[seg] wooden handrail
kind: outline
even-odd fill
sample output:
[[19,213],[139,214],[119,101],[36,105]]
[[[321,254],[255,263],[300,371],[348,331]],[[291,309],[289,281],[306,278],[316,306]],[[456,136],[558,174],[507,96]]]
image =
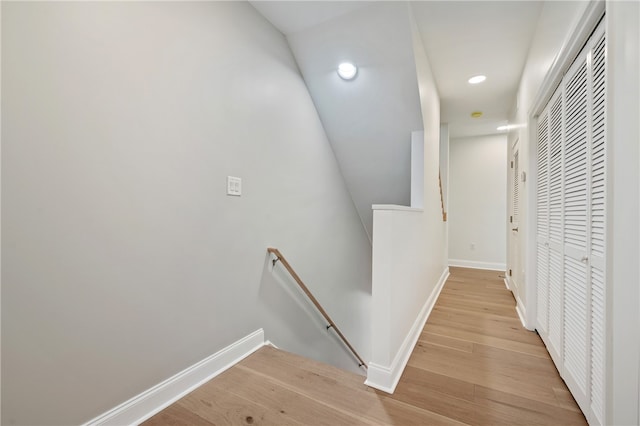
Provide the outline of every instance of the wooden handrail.
[[310,291],[299,276],[293,269],[289,263],[279,250],[275,248],[269,248],[266,250],[277,258],[273,260],[273,265],[280,261],[299,286],[326,320],[329,324],[326,329],[333,328],[343,342],[353,354],[359,362],[359,366],[363,366],[366,370],[367,366],[366,364],[339,329],[330,317]]
[[444,203],[444,199],[441,175],[439,171],[439,185],[440,191],[441,205],[443,221],[447,222],[447,214],[445,210]]

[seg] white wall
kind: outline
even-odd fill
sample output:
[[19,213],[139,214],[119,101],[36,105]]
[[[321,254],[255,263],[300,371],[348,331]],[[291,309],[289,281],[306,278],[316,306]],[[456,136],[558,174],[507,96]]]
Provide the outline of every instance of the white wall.
[[449,174],[450,152],[450,138],[449,125],[444,123],[440,125],[440,153],[439,151],[440,158],[439,167],[442,184],[443,197],[445,209],[447,212],[449,201]]
[[506,267],[506,231],[505,227],[507,202],[507,138],[505,134],[464,138],[454,138],[450,140],[450,191],[448,216],[449,226],[449,265],[500,270],[504,271]]
[[[102,2],[2,3],[2,424],[81,424],[252,332],[267,322],[267,338],[282,336],[281,347],[297,332],[277,328],[308,321],[310,315],[288,308],[295,301],[274,297],[266,250],[271,245],[280,248],[359,351],[369,356],[370,246],[312,102],[285,39],[246,2]],[[226,175],[243,177],[243,197],[225,196]],[[282,318],[287,311],[297,316]]]
[[411,199],[410,206],[416,208],[423,208],[424,204],[424,131],[414,131],[411,135]]
[[[514,144],[519,140],[519,160],[520,170],[531,176],[529,166],[531,159],[529,154],[531,150],[529,137],[530,131],[528,124],[529,114],[538,93],[545,78],[572,29],[576,26],[587,5],[587,1],[563,2],[545,2],[541,11],[535,35],[530,47],[517,94],[516,104],[510,117],[510,123],[520,126],[508,133],[508,158],[512,158]],[[526,264],[528,253],[525,249],[533,241],[528,224],[530,208],[528,203],[531,178],[526,182],[520,182],[519,189],[519,225],[518,242],[514,240],[511,232],[507,232],[508,244],[507,268],[513,270],[513,276],[508,278],[520,311],[525,318],[533,314],[526,312],[528,306],[527,299]],[[508,194],[512,194],[512,182],[508,180]],[[510,225],[505,221],[505,231]],[[517,242],[520,248],[515,247]]]
[[410,16],[424,130],[424,209],[413,209],[400,206],[374,205],[373,210],[374,227],[373,238],[373,311],[372,316],[373,346],[367,381],[370,386],[390,392],[395,388],[439,290],[438,284],[442,284],[448,272],[444,254],[446,222],[442,221],[438,180],[440,111],[438,93],[430,66],[412,16]]
[[606,3],[606,10],[608,93],[607,104],[609,200],[607,278],[609,344],[607,353],[608,363],[608,407],[606,423],[620,425],[636,425],[640,423],[640,394],[639,387],[640,339],[640,290],[638,286],[640,271],[638,265],[640,257],[640,121],[640,8],[639,2],[622,2],[612,1]]

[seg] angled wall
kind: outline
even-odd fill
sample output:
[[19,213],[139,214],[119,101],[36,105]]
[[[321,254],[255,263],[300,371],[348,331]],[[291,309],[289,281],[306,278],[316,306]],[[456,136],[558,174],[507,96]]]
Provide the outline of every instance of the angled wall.
[[[363,356],[369,348],[370,246],[308,92],[284,37],[245,2],[78,2],[2,3],[2,424],[78,424],[104,412],[263,326],[269,340],[273,328],[309,321],[307,313],[285,308],[289,301],[273,296],[266,247],[279,247]],[[242,177],[242,197],[226,196],[226,176]],[[283,330],[282,339],[298,332]]]
[[[373,2],[373,4],[328,20],[313,27],[290,34],[287,37],[316,106],[350,192],[367,233],[371,237],[373,218],[371,208],[372,204],[398,204],[408,206],[410,202],[410,162],[411,132],[422,129],[416,72],[412,46],[412,37],[407,18],[407,4],[403,2]],[[345,82],[336,73],[337,65],[344,61],[353,61],[358,67],[357,78]]]

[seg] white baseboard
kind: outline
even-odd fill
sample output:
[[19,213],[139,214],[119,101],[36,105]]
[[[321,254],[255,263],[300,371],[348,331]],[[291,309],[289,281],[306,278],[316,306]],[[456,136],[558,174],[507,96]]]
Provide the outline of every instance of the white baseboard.
[[519,296],[516,296],[516,311],[523,326],[525,328],[528,330],[532,331],[535,329],[535,325],[531,324],[529,324],[526,320],[527,316],[526,315],[526,308]]
[[504,277],[504,282],[507,289],[513,293],[513,289],[510,283],[510,280],[508,276],[505,279]]
[[489,270],[502,271],[506,271],[506,263],[502,263],[484,262],[467,260],[455,259],[449,259],[449,266],[460,267]]
[[264,345],[265,346],[269,346],[276,349],[279,349],[279,347],[273,343],[273,342],[269,340],[265,340]]
[[265,345],[264,330],[260,329],[256,331],[175,375],[86,423],[82,426],[115,425],[136,425],[144,421],[203,384],[220,374],[263,346]]
[[526,318],[526,313],[523,308],[521,303],[517,302],[516,307],[516,311],[521,322],[523,326],[523,327],[527,328],[525,319],[523,318]]
[[433,291],[421,309],[420,312],[392,362],[390,366],[383,366],[370,362],[368,365],[366,385],[388,393],[393,394],[397,385],[429,316],[449,275],[449,268],[447,267],[443,272]]
[[526,309],[524,304],[521,299],[516,287],[508,275],[504,280],[505,285],[507,289],[511,291],[516,301],[516,311],[523,327],[531,331],[532,331],[536,328],[527,324],[526,317]]

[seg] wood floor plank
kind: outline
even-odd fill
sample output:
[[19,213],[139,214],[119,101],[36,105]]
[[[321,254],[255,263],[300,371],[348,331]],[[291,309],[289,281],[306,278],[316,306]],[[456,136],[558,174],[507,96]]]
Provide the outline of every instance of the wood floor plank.
[[327,410],[328,406],[317,400],[308,397],[301,393],[292,391],[283,386],[276,380],[270,377],[258,376],[251,369],[236,369],[232,375],[225,375],[210,383],[215,387],[256,403],[267,408],[272,407],[284,414],[294,418],[304,424],[311,424],[333,426],[339,424],[371,424],[347,413],[336,410]]
[[183,408],[192,412],[216,425],[239,425],[243,424],[256,425],[302,425],[303,423],[294,419],[290,416],[274,408],[266,408],[252,401],[219,389],[215,386],[208,386],[204,385],[176,403]]
[[[584,424],[585,419],[574,400],[571,398],[573,406],[561,407],[555,405],[520,397],[511,393],[502,392],[497,390],[476,385],[474,391],[474,401],[480,404],[485,405],[493,402],[520,408],[527,411],[541,413],[547,424]],[[529,413],[528,417],[532,417]]]
[[520,322],[517,318],[502,318],[487,314],[467,312],[453,309],[441,306],[436,306],[428,320],[425,330],[428,330],[433,327],[437,328],[441,326],[461,329],[481,335],[485,335],[537,345],[542,347],[543,345],[539,337],[534,333],[524,331]]
[[235,368],[248,368],[259,374],[275,378],[284,386],[294,391],[313,399],[320,400],[332,409],[351,413],[374,424],[437,424],[456,424],[455,421],[420,408],[399,403],[382,395],[376,395],[375,391],[363,385],[361,389],[356,389],[333,379],[302,368],[289,368],[283,369],[282,365],[272,364],[274,365],[257,364],[249,357]]
[[424,330],[419,339],[431,343],[438,342],[443,336],[447,336],[451,340],[455,339],[464,342],[468,345],[475,343],[511,351],[530,355],[545,359],[551,359],[543,345],[519,342],[514,340],[485,335],[471,332],[452,327],[431,325]]
[[173,404],[150,419],[143,423],[148,426],[182,426],[186,425],[199,426],[212,426],[215,424],[202,418],[189,409],[185,408],[181,405],[177,404]]
[[419,341],[426,343],[443,346],[452,349],[454,349],[469,353],[473,352],[473,342],[469,340],[462,339],[456,338],[453,336],[441,334],[436,334],[428,332],[422,332],[419,337]]
[[394,394],[390,395],[365,386],[363,376],[269,347],[262,348],[233,367],[148,420],[145,425],[439,425],[586,425],[585,419],[555,368],[539,336],[523,328],[515,311],[515,300],[504,284],[503,272],[452,268],[450,276],[420,336]]

